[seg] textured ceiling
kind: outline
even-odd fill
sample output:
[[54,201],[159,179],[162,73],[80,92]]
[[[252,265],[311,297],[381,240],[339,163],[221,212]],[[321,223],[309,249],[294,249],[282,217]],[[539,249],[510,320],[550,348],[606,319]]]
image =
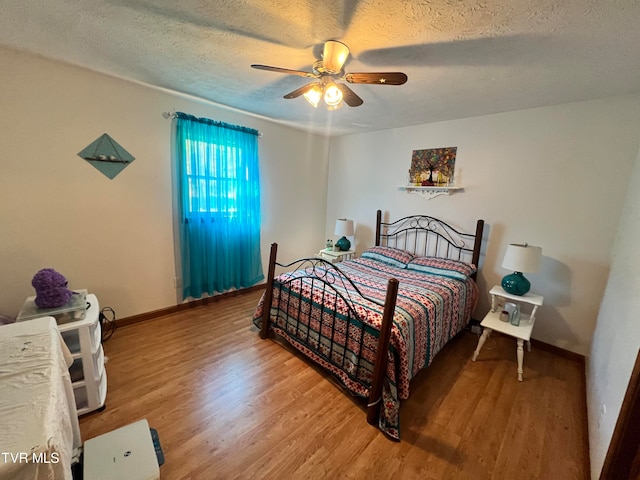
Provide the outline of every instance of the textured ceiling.
[[[184,93],[311,131],[334,135],[390,128],[616,95],[640,92],[640,2],[636,0],[430,0],[414,1],[370,0],[90,0],[3,0],[0,18],[0,44],[120,77]],[[286,101],[282,96],[310,81],[306,78],[251,69],[249,64],[258,63],[308,71],[329,38],[345,42],[352,52],[345,66],[346,72],[403,71],[409,76],[404,86],[351,85],[365,103],[357,108],[344,107],[334,112],[312,108],[302,97]]]

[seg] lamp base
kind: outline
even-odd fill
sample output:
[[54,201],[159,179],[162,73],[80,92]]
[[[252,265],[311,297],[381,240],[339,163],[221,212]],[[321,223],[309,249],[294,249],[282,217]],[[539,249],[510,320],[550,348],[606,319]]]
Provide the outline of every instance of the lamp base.
[[349,250],[351,246],[351,242],[344,236],[337,241],[336,241],[335,245],[342,251],[347,251]]
[[515,272],[512,274],[506,275],[502,280],[501,284],[503,289],[507,292],[511,294],[521,296],[529,292],[531,286],[529,281],[525,278],[521,272]]

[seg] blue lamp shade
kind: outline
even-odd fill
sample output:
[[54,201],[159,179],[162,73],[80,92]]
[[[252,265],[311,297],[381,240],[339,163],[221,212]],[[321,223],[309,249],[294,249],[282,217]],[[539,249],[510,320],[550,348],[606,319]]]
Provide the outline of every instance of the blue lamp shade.
[[354,235],[354,227],[353,220],[349,220],[345,218],[336,220],[335,235],[342,237],[334,244],[342,251],[348,251],[351,246],[351,242],[345,237]]
[[533,246],[526,244],[509,244],[502,264],[503,268],[514,271],[514,273],[505,276],[502,280],[502,288],[508,293],[521,296],[527,293],[530,289],[530,281],[524,277],[523,273],[533,273],[538,271],[540,266],[542,250],[541,247]]

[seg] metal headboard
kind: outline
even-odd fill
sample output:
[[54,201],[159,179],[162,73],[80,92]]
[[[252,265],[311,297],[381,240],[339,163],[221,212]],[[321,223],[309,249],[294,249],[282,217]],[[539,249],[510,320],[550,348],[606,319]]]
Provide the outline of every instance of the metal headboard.
[[457,230],[448,224],[436,218],[424,215],[418,215],[408,216],[392,222],[382,222],[382,211],[378,209],[376,223],[376,246],[387,246],[408,251],[421,256],[433,256],[463,261],[472,263],[478,267],[484,224],[484,220],[477,221],[475,234],[463,233]]

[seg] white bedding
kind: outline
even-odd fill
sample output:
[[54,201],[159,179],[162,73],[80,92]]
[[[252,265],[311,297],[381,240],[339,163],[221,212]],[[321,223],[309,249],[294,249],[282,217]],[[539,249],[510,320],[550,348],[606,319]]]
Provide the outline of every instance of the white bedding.
[[81,444],[80,434],[73,391],[68,369],[71,357],[59,333],[54,317],[45,317],[0,327],[0,480],[57,479],[72,480],[71,469],[72,457]]

